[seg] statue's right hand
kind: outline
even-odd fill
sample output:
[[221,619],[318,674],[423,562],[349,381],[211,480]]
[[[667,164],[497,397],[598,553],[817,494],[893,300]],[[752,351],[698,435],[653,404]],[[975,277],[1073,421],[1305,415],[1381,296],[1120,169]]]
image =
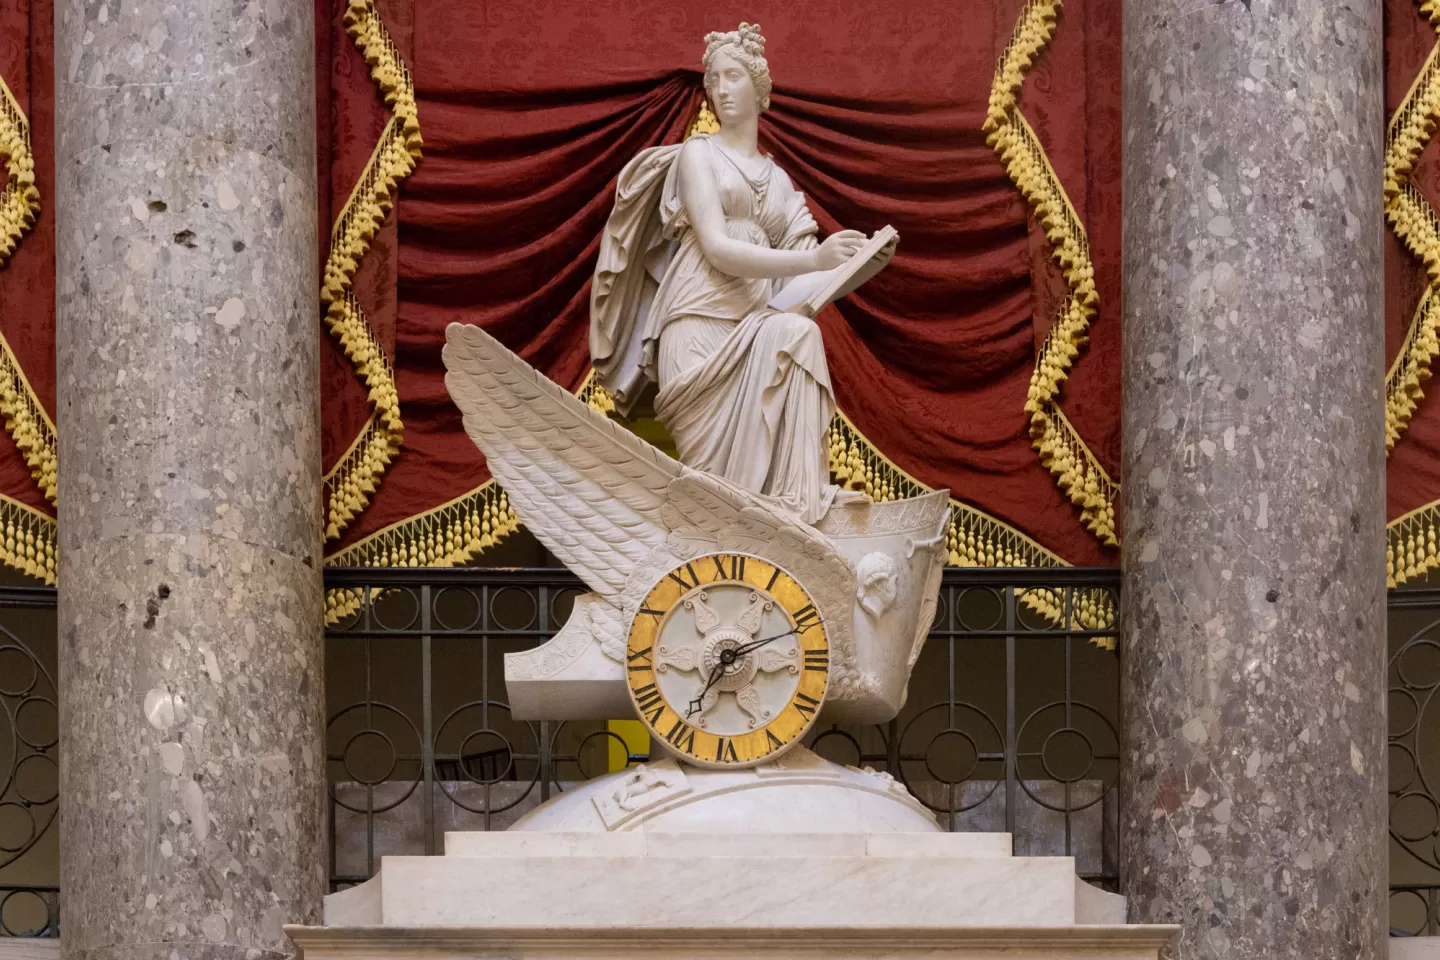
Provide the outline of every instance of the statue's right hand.
[[842,230],[828,236],[815,250],[816,270],[830,270],[846,262],[865,245],[868,239],[863,232],[855,230]]

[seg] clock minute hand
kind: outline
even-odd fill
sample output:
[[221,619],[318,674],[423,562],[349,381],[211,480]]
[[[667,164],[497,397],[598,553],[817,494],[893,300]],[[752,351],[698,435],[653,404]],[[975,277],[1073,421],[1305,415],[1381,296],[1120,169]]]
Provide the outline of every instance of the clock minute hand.
[[[804,627],[796,627],[783,633],[753,641],[735,649],[733,653],[737,658],[753,651],[773,641],[804,631],[815,624],[808,624]],[[822,623],[824,621],[816,621]]]

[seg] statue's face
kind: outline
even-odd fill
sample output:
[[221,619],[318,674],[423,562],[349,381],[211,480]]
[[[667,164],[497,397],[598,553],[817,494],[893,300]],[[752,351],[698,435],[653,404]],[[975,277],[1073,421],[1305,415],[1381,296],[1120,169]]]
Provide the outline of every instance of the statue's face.
[[706,88],[717,116],[722,125],[755,116],[758,112],[758,99],[755,87],[747,69],[724,49],[714,55],[706,75]]

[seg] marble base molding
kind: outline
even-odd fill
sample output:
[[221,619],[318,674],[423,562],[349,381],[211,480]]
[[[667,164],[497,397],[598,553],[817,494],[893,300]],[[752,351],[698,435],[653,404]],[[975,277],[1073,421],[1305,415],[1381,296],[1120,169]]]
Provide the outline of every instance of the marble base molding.
[[309,960],[364,960],[383,957],[549,958],[897,958],[1033,958],[1094,957],[1155,960],[1178,927],[1125,925],[1125,900],[1079,880],[1070,857],[1013,857],[1007,834],[920,832],[828,833],[722,833],[519,831],[447,834],[442,857],[386,857],[376,878],[326,898],[324,927],[291,926],[286,931]]
[[21,938],[0,936],[0,960],[61,960],[61,941],[56,938]]
[[1008,837],[959,834],[828,834],[714,835],[508,833],[446,837],[446,857],[385,857],[380,874],[366,883],[326,898],[325,923],[350,926],[543,928],[552,923],[593,929],[704,928],[728,917],[754,928],[780,929],[803,925],[850,929],[862,927],[1051,926],[1125,921],[1124,900],[1078,881],[1072,857],[1010,857]]
[[835,960],[908,960],[913,957],[928,960],[1071,960],[1155,960],[1177,929],[1161,925],[1106,925],[1082,927],[944,927],[925,929],[887,927],[857,928],[840,926],[772,928],[717,926],[701,928],[602,929],[563,927],[477,927],[449,928],[363,927],[345,928],[287,927],[304,960],[379,960],[398,957],[440,960],[630,960],[663,957],[667,960]]

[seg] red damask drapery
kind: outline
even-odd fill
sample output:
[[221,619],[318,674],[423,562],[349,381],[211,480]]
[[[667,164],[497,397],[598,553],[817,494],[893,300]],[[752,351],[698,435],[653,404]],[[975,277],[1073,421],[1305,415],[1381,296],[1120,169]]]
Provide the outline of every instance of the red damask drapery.
[[[698,60],[704,32],[753,18],[765,27],[776,90],[762,124],[762,145],[804,190],[824,230],[894,224],[902,235],[901,252],[887,272],[821,319],[840,408],[901,469],[1029,535],[1051,556],[1082,565],[1114,563],[1117,557],[1088,532],[1031,445],[1025,403],[1036,350],[1048,330],[1062,290],[1044,236],[982,132],[995,67],[1026,4],[913,3],[880,10],[839,2],[798,10],[779,3],[686,7],[648,0],[585,10],[561,2],[483,9],[453,0],[413,0],[412,66],[426,156],[401,189],[395,375],[405,422],[405,441],[363,514],[348,527],[334,555],[351,562],[394,562],[428,535],[416,514],[475,492],[489,477],[444,390],[439,348],[449,321],[480,323],[559,383],[577,389],[587,373],[588,281],[616,175],[640,148],[681,138],[699,103]],[[1099,0],[1070,0],[1023,103],[1081,217],[1089,221],[1102,302],[1091,331],[1099,348],[1078,361],[1061,403],[1112,476],[1118,459],[1118,7]],[[431,531],[428,549],[441,553],[447,530]]]
[[[489,478],[443,389],[438,347],[451,320],[483,324],[558,382],[577,389],[586,377],[587,285],[619,168],[642,147],[681,138],[700,104],[698,62],[704,32],[758,19],[766,31],[776,90],[761,142],[808,196],[824,230],[894,224],[904,237],[890,270],[821,319],[840,406],[861,433],[900,469],[1030,538],[1021,562],[1115,563],[1118,552],[1100,545],[1032,447],[1026,399],[1036,356],[1071,289],[1052,256],[1051,242],[982,132],[996,67],[1022,17],[1059,6],[1037,0],[955,4],[934,0],[867,9],[839,0],[794,10],[778,2],[683,6],[644,0],[590,9],[558,1],[480,6],[454,0],[380,0],[372,4],[317,1],[317,87],[322,234],[355,203],[353,186],[376,166],[371,153],[399,109],[377,94],[377,47],[371,30],[366,57],[346,29],[370,9],[410,68],[425,154],[399,186],[398,202],[358,259],[352,293],[375,348],[392,361],[365,383],[355,353],[323,330],[324,457],[327,468],[355,459],[384,402],[386,376],[397,397],[404,431],[376,469],[352,483],[363,495],[334,527],[331,562],[432,562],[470,559],[467,544],[446,543],[436,508],[471,496]],[[1119,5],[1111,0],[1068,0],[1019,97],[1074,215],[1085,227],[1099,298],[1089,337],[1057,399],[1099,470],[1117,480],[1119,395]],[[29,119],[41,214],[0,273],[0,326],[42,409],[53,412],[53,223],[49,221],[50,0],[0,0],[0,71]],[[54,511],[21,451],[0,434],[0,492],[40,516]],[[388,93],[411,82],[390,70]]]

